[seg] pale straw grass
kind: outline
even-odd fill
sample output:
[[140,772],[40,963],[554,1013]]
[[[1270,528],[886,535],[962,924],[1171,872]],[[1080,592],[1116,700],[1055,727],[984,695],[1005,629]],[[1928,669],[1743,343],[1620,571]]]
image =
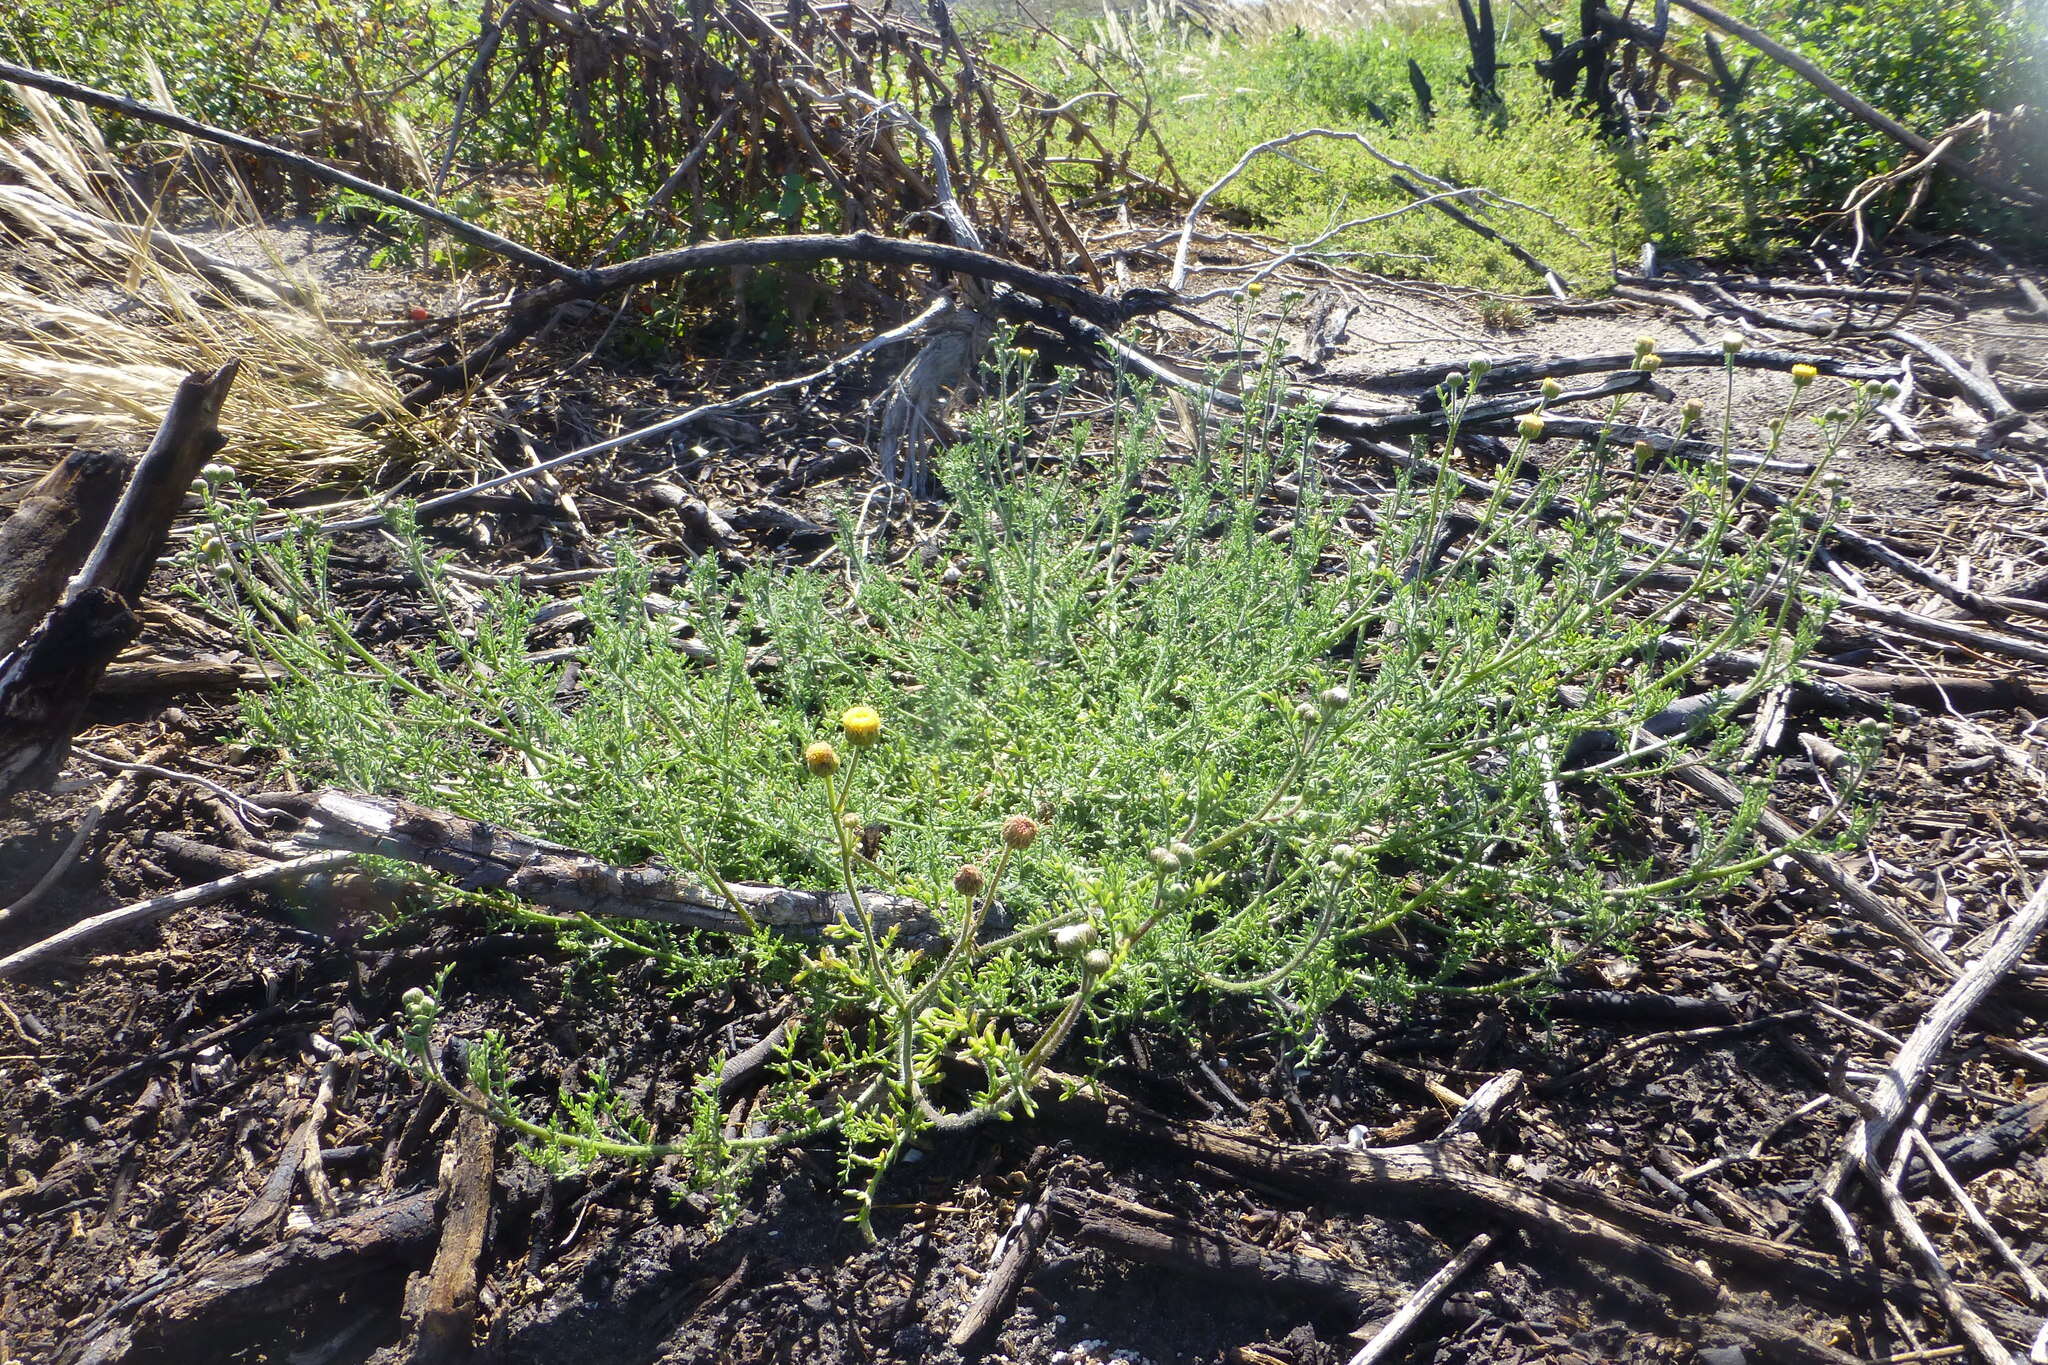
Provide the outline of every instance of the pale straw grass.
[[[230,173],[209,178],[210,216],[264,245],[268,270],[228,261],[164,229],[155,206],[135,194],[91,117],[31,90],[13,89],[32,126],[1,142],[0,189],[0,234],[44,254],[61,253],[66,268],[0,281],[0,410],[61,441],[131,443],[154,430],[181,376],[239,359],[243,365],[221,416],[224,454],[248,479],[279,490],[358,483],[395,457],[409,461],[431,445],[447,419],[423,420],[407,413],[390,375],[327,322],[314,281],[298,275],[275,247],[245,189]],[[168,107],[168,93],[151,67],[156,100]]]

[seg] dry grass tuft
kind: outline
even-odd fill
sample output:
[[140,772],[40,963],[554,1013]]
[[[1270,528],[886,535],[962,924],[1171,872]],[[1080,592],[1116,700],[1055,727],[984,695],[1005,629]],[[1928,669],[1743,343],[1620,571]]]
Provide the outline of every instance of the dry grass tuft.
[[[378,467],[427,447],[438,423],[408,414],[389,375],[326,321],[313,281],[298,278],[272,248],[250,199],[231,178],[207,200],[220,223],[250,229],[270,257],[268,271],[224,259],[160,226],[157,207],[134,193],[91,118],[36,91],[13,89],[34,125],[0,147],[0,197],[0,235],[29,258],[60,259],[64,267],[0,281],[0,411],[60,438],[84,442],[130,441],[155,429],[180,376],[240,358],[243,370],[221,418],[227,454],[248,479],[277,491],[358,483]],[[156,99],[168,102],[159,80]]]

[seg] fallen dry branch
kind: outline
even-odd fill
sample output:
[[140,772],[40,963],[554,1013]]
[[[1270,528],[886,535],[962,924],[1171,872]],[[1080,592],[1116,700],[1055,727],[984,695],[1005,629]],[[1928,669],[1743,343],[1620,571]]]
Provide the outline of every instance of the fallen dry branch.
[[408,405],[414,408],[483,377],[544,326],[557,309],[569,303],[598,299],[634,287],[687,274],[746,267],[819,263],[834,260],[932,269],[1008,287],[1055,305],[1101,326],[1115,328],[1127,320],[1163,309],[1172,298],[1153,289],[1133,289],[1114,299],[1098,294],[1076,281],[969,248],[860,232],[842,235],[800,235],[707,242],[565,277],[516,297],[508,304],[509,317],[500,330],[453,363],[421,372],[424,382],[406,395]]
[[218,415],[239,366],[232,361],[215,372],[189,375],[180,385],[153,443],[138,464],[93,548],[38,633],[0,667],[0,796],[47,780],[60,769],[85,706],[112,659],[140,632],[136,611],[149,578],[167,542],[184,497],[207,460],[222,447]]
[[[1045,1103],[1043,1107],[1062,1120],[1115,1133],[1309,1197],[1383,1207],[1389,1199],[1423,1210],[1451,1210],[1502,1220],[1555,1247],[1648,1280],[1681,1299],[1702,1307],[1717,1302],[1724,1291],[1710,1275],[1668,1248],[1675,1243],[1711,1255],[1698,1238],[1651,1243],[1601,1218],[1575,1210],[1483,1171],[1467,1139],[1381,1148],[1304,1147],[1233,1132],[1212,1124],[1171,1120],[1123,1101],[1076,1098]],[[1781,1266],[1798,1264],[1801,1254],[1787,1248],[1778,1260]]]
[[[1539,383],[1543,379],[1632,370],[1636,358],[1631,352],[1576,356],[1486,358],[1491,367],[1477,382],[1482,393]],[[1896,377],[1896,370],[1844,362],[1829,357],[1758,348],[1746,348],[1731,357],[1735,368],[1789,372],[1797,364],[1812,364],[1821,375],[1876,382]],[[1434,364],[1355,378],[1348,383],[1370,391],[1424,395],[1436,389],[1449,373],[1470,375],[1471,359],[1455,358]],[[1665,369],[1692,368],[1719,369],[1732,362],[1726,352],[1718,347],[1708,349],[1664,348],[1657,351]]]
[[418,1263],[432,1245],[436,1223],[434,1191],[427,1191],[317,1224],[277,1244],[225,1262],[206,1265],[141,1306],[131,1328],[115,1328],[93,1343],[95,1359],[119,1359],[131,1353],[158,1359],[218,1358],[223,1342],[245,1332],[261,1331],[302,1305],[332,1299],[344,1284]]
[[1377,1286],[1368,1278],[1337,1262],[1277,1253],[1183,1217],[1104,1194],[1061,1188],[1048,1192],[1044,1204],[1056,1225],[1071,1238],[1136,1261],[1160,1265],[1245,1293],[1281,1293],[1330,1302],[1359,1315],[1380,1298]]
[[112,934],[151,924],[177,911],[217,901],[241,892],[293,880],[354,860],[355,853],[325,852],[262,866],[96,915],[0,959],[0,980],[13,978],[56,958],[78,951]]
[[1011,1224],[998,1241],[990,1266],[968,1308],[947,1339],[951,1345],[963,1349],[972,1346],[1007,1315],[1030,1266],[1052,1225],[1043,1197],[1037,1202],[1020,1204]]
[[1453,1258],[1421,1284],[1363,1347],[1349,1359],[1346,1365],[1374,1365],[1390,1357],[1409,1332],[1434,1309],[1457,1281],[1490,1254],[1496,1241],[1495,1234],[1481,1233],[1470,1240]]
[[[287,794],[259,798],[266,804],[298,818],[294,839],[300,846],[398,859],[431,869],[465,890],[501,891],[529,903],[570,914],[643,919],[721,933],[749,933],[754,925],[805,937],[855,914],[849,895],[724,881],[715,888],[665,867],[611,865],[573,850],[396,799],[326,791],[309,795]],[[930,912],[921,902],[894,894],[866,891],[861,903],[877,924],[902,925],[908,933],[931,926]]]
[[486,1239],[491,1221],[496,1142],[500,1129],[486,1116],[466,1109],[458,1118],[449,1153],[445,1156],[440,1188],[442,1210],[440,1238],[429,1270],[409,1288],[407,1316],[415,1330],[408,1365],[434,1365],[467,1359],[476,1322]]
[[[1873,1175],[1882,1174],[1882,1164],[1893,1134],[1925,1082],[1929,1071],[1968,1016],[2028,954],[2048,928],[2048,880],[2044,880],[2021,910],[2010,919],[1979,958],[1958,974],[1904,1043],[1865,1102],[1865,1112],[1851,1132],[1837,1170],[1852,1164]],[[1831,1189],[1839,1189],[1840,1176],[1830,1182]]]

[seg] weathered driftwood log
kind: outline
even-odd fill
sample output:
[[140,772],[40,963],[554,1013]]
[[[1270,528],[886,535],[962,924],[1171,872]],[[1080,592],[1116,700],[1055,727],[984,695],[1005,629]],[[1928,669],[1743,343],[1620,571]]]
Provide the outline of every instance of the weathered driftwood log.
[[[310,795],[284,794],[258,798],[301,819],[294,840],[307,848],[342,850],[412,862],[446,876],[464,889],[504,891],[524,901],[566,913],[644,919],[717,932],[742,933],[748,929],[734,902],[763,927],[801,936],[815,935],[824,925],[853,920],[855,910],[848,894],[728,882],[729,897],[684,874],[663,867],[612,865],[570,848],[514,834],[483,822],[436,811],[403,800],[326,791]],[[899,924],[908,933],[929,932],[934,926],[926,905],[909,897],[866,891],[860,902],[877,927]]]
[[134,610],[164,547],[185,494],[208,458],[222,447],[217,416],[239,365],[232,361],[216,372],[192,374],[182,381],[152,445],[143,456],[93,548],[44,626],[0,668],[0,796],[49,779],[61,766],[85,706],[114,656],[140,632]]
[[67,582],[83,563],[98,540],[116,504],[129,471],[128,460],[104,451],[77,451],[58,464],[26,494],[0,528],[0,659],[20,645],[55,605]]

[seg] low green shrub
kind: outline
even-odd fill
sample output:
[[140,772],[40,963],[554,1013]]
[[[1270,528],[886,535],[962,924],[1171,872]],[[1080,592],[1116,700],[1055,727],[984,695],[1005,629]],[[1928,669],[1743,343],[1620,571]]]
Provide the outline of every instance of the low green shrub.
[[[545,603],[509,589],[465,605],[415,526],[394,521],[436,638],[366,643],[335,594],[322,537],[247,542],[248,509],[224,500],[198,592],[272,659],[284,680],[246,705],[249,724],[302,779],[397,795],[541,835],[617,862],[656,858],[717,888],[738,879],[909,894],[933,909],[944,929],[936,942],[912,942],[856,913],[815,942],[610,926],[493,900],[497,912],[553,926],[599,953],[634,952],[697,984],[735,971],[794,983],[801,1022],[749,1138],[727,1135],[712,1075],[697,1079],[698,1121],[686,1141],[660,1146],[591,1079],[566,1083],[550,1120],[500,1040],[483,1039],[458,1077],[442,1071],[440,1001],[414,995],[400,1031],[370,1040],[385,1057],[517,1130],[552,1160],[688,1154],[701,1183],[726,1190],[768,1149],[838,1131],[864,1223],[882,1172],[917,1137],[1025,1111],[1063,1045],[1142,1019],[1171,1025],[1206,997],[1243,996],[1304,1037],[1337,997],[1528,990],[1778,856],[1751,837],[1770,768],[1749,770],[1750,803],[1724,819],[1697,812],[1676,844],[1650,815],[1640,784],[1674,761],[1735,751],[1741,700],[1788,678],[1826,611],[1802,578],[1811,542],[1800,517],[1829,510],[1813,480],[1789,510],[1744,530],[1715,470],[1685,489],[1661,546],[1626,529],[1655,483],[1598,446],[1563,479],[1525,477],[1533,416],[1491,501],[1459,504],[1452,476],[1405,485],[1370,504],[1329,496],[1307,414],[1262,389],[1179,459],[1162,449],[1159,400],[1135,393],[1105,419],[1087,416],[1071,374],[1029,387],[1013,352],[941,467],[952,510],[917,548],[892,559],[850,518],[832,567],[751,570],[730,581],[701,559],[663,596],[633,544],[616,544],[618,570],[582,598],[587,634],[573,661],[537,659],[528,639]],[[1773,662],[1686,738],[1640,738],[1714,653],[1759,650]],[[1693,643],[1673,655],[1666,638],[1680,615],[1695,619]],[[1030,434],[1067,432],[1054,450]]]

